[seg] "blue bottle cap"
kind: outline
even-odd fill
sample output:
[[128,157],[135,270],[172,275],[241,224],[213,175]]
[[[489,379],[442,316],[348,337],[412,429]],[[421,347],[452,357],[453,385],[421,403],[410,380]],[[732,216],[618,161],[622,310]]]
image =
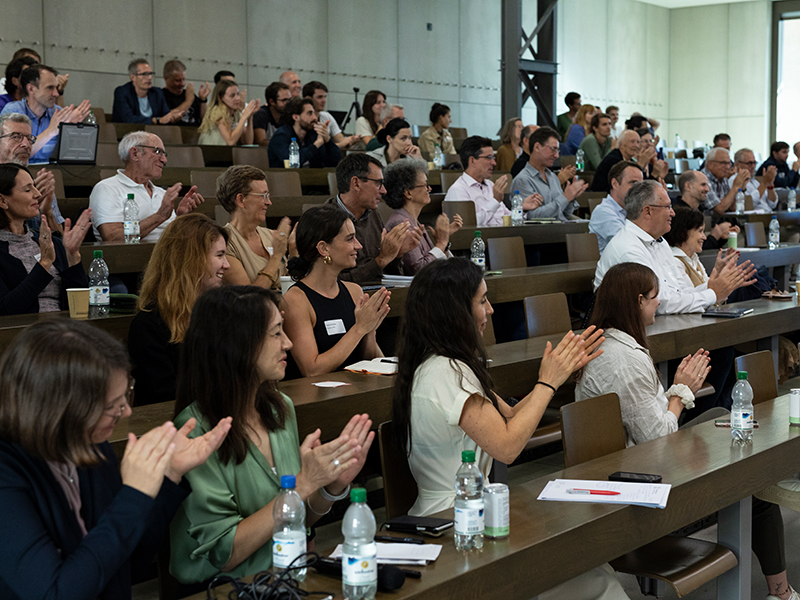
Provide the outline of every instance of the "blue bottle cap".
[[282,475],[281,478],[281,487],[284,489],[295,488],[296,482],[296,477],[293,475]]

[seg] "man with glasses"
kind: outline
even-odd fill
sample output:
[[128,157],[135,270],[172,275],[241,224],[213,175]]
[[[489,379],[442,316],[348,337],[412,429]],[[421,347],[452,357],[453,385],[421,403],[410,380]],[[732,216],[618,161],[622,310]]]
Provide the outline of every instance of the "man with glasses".
[[[734,154],[734,167],[737,173],[742,170],[747,170],[750,176],[744,189],[745,195],[750,195],[753,199],[753,208],[767,212],[775,210],[778,200],[774,184],[778,168],[774,165],[769,165],[763,172],[761,183],[755,177],[756,161],[754,152],[748,148],[742,148]],[[730,175],[729,180],[730,187],[734,188],[736,175]]]
[[[700,171],[689,170],[683,172],[678,179],[678,185],[680,197],[673,202],[673,208],[682,207],[705,212],[707,207],[706,202],[710,189],[706,175]],[[712,219],[714,222],[713,227],[702,246],[704,250],[716,250],[726,246],[730,232],[740,233],[740,228],[736,223],[736,219],[732,217],[720,217],[715,215]]]
[[751,177],[751,173],[745,168],[734,169],[728,150],[721,147],[715,147],[710,150],[706,157],[705,167],[700,171],[708,178],[709,188],[705,204],[705,214],[715,213],[720,214],[733,210],[735,203],[735,196],[739,189],[744,189]]
[[100,181],[93,189],[90,196],[93,229],[96,239],[104,241],[124,241],[123,213],[128,194],[133,194],[139,209],[140,236],[142,242],[156,242],[168,224],[178,215],[188,214],[205,200],[197,191],[197,187],[193,186],[173,211],[174,204],[182,188],[180,181],[166,190],[155,185],[151,182],[160,178],[167,161],[167,155],[162,141],[157,135],[139,131],[127,133],[119,143],[119,154],[125,166],[114,176]]
[[261,146],[268,146],[270,138],[281,125],[281,118],[287,104],[292,97],[288,85],[282,82],[278,81],[272,83],[265,88],[265,104],[256,111],[253,116],[254,142]]
[[524,196],[535,199],[538,206],[530,208],[523,203],[523,208],[527,211],[526,218],[555,218],[561,221],[568,221],[579,205],[574,201],[589,185],[583,180],[577,179],[567,184],[566,188],[562,191],[560,179],[549,169],[559,157],[559,138],[556,131],[548,127],[541,127],[531,134],[529,141],[530,155],[529,162],[512,183],[512,190],[518,191]]
[[786,142],[778,141],[771,145],[770,151],[771,155],[767,160],[763,162],[756,173],[757,177],[765,174],[766,169],[771,166],[775,166],[777,171],[774,181],[774,186],[779,187],[796,188],[800,182],[800,175],[797,170],[800,170],[800,161],[794,163],[791,169],[787,163],[789,152],[789,146]]
[[154,73],[147,60],[141,58],[133,61],[127,66],[130,78],[129,82],[115,89],[112,118],[112,122],[125,123],[154,124],[169,124],[180,120],[184,111],[177,108],[171,111],[167,105],[162,89],[153,86],[153,79]]
[[384,233],[384,223],[377,209],[385,190],[381,164],[374,158],[364,153],[355,153],[347,156],[337,165],[336,176],[339,195],[326,200],[326,204],[333,204],[348,213],[354,223],[356,237],[361,246],[357,253],[356,266],[340,273],[340,279],[361,284],[368,282],[380,282],[383,274],[400,274],[400,257],[418,246],[423,232],[422,227],[412,229],[407,221],[399,224],[389,231]]

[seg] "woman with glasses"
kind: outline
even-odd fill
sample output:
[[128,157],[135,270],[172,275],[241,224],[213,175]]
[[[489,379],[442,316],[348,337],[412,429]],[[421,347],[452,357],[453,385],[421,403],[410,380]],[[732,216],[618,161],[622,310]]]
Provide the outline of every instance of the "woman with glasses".
[[39,216],[41,195],[34,185],[33,179],[27,168],[12,163],[0,164],[0,315],[59,311],[68,309],[66,289],[74,287],[88,288],[89,282],[81,262],[80,247],[90,224],[91,210],[84,211],[73,228],[68,218],[65,223],[63,237],[53,236],[46,219],[41,219],[39,232],[30,230],[25,221]]
[[230,427],[231,418],[224,418],[206,434],[191,440],[187,436],[196,422],[192,419],[178,430],[169,421],[140,437],[130,434],[120,463],[109,442],[120,418],[129,416],[130,367],[123,347],[108,334],[88,324],[67,319],[52,319],[34,324],[19,335],[3,355],[0,366],[0,500],[6,515],[0,534],[0,597],[25,599],[44,598],[88,598],[106,600],[131,599],[131,572],[151,563],[176,511],[188,493],[179,485],[184,474],[203,463],[221,443]]
[[[431,188],[428,184],[428,170],[425,161],[412,159],[395,162],[388,166],[384,172],[386,192],[384,199],[387,205],[395,210],[385,225],[385,231],[390,231],[398,224],[408,222],[411,228],[419,228],[419,215],[423,208],[431,201],[430,194]],[[446,215],[442,214],[437,217],[434,231],[435,243],[428,231],[424,230],[418,246],[403,255],[401,259],[404,275],[413,275],[426,264],[434,260],[453,257],[449,250],[450,236],[461,228],[463,224],[462,216],[455,214],[452,223]]]
[[224,275],[224,282],[237,285],[255,285],[267,288],[280,289],[280,277],[286,274],[286,263],[287,251],[295,256],[294,231],[288,216],[282,219],[277,229],[273,231],[260,225],[265,221],[267,209],[271,204],[265,173],[256,167],[245,165],[233,165],[217,179],[217,198],[222,206],[231,216],[231,222],[224,226],[228,236],[227,253],[231,268]]
[[295,283],[284,295],[285,329],[293,344],[291,356],[296,364],[296,369],[290,363],[291,376],[310,376],[333,372],[359,361],[383,356],[374,334],[389,312],[390,293],[383,287],[370,297],[355,283],[340,281],[339,276],[342,270],[355,267],[357,252],[361,247],[355,235],[354,223],[345,211],[330,203],[308,209],[302,216],[297,227],[297,256],[289,260],[288,271]]
[[233,146],[239,144],[252,144],[254,135],[252,115],[259,109],[259,100],[255,99],[246,104],[246,91],[240,94],[238,86],[235,82],[228,80],[221,80],[214,88],[206,113],[198,130],[200,134],[198,145],[224,145]]
[[420,149],[413,144],[410,126],[408,122],[400,118],[394,118],[386,126],[377,133],[377,137],[382,146],[375,150],[367,152],[368,155],[377,159],[383,167],[393,163],[398,160],[408,157],[417,159],[421,159]]

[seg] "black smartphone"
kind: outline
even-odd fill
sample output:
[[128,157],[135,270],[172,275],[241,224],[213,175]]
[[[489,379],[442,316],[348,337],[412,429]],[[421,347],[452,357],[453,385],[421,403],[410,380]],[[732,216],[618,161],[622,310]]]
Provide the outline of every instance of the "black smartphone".
[[439,537],[448,529],[453,527],[453,521],[448,519],[435,518],[429,517],[415,517],[404,515],[390,520],[385,523],[385,528],[390,531],[423,535],[431,537]]
[[636,483],[660,483],[662,480],[662,476],[654,474],[639,473],[631,472],[619,472],[619,471],[612,474],[607,478],[611,481],[618,481]]

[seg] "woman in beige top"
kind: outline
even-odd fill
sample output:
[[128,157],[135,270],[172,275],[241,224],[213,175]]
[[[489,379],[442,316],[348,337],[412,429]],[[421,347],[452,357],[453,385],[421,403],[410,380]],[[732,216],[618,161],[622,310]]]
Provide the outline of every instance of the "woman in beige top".
[[231,222],[225,226],[229,236],[227,251],[230,268],[222,277],[226,283],[237,285],[256,285],[266,288],[280,289],[280,277],[285,274],[285,259],[288,249],[292,255],[296,255],[294,244],[294,234],[289,217],[283,218],[275,232],[259,225],[265,220],[266,208],[271,205],[265,172],[251,165],[233,165],[217,180],[217,197],[219,202],[231,215]]

